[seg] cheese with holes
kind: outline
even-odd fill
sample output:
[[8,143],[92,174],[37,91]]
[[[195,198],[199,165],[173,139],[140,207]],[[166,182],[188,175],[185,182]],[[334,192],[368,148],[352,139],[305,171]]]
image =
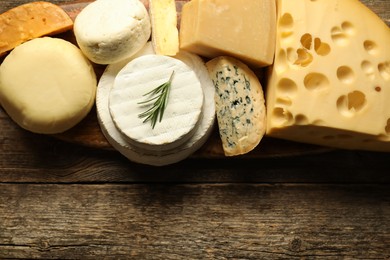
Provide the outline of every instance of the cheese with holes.
[[92,61],[99,64],[108,64],[115,63],[130,57],[143,48],[150,37],[151,32],[151,28],[149,15],[143,3],[138,0],[116,0],[114,4],[112,0],[98,0],[86,6],[77,16],[74,25],[74,31],[78,45],[87,57]]
[[[180,60],[171,57],[160,55],[146,55],[137,58],[128,63],[117,75],[110,93],[109,101],[109,105],[111,116],[117,128],[127,140],[131,144],[143,149],[156,150],[160,151],[174,149],[188,140],[193,134],[200,119],[203,103],[203,94],[200,82],[193,70]],[[151,121],[144,122],[145,118],[138,116],[154,107],[155,100],[142,105],[141,103],[159,96],[157,95],[146,95],[159,86],[169,81],[170,77],[172,78],[167,98],[167,101],[163,116],[153,127]]]
[[179,40],[177,24],[177,16],[175,0],[149,0],[149,10],[152,27],[152,41],[156,54],[174,56],[179,52]]
[[275,0],[250,0],[245,2],[234,0],[192,0],[183,6],[181,15],[180,34],[180,48],[184,50],[198,54],[205,57],[212,58],[223,55],[233,56],[255,66],[265,66],[269,65],[273,62],[275,45],[276,9]]
[[277,0],[278,8],[276,56],[267,90],[267,107],[268,111],[267,134],[271,136],[291,140],[348,149],[355,149],[379,151],[390,151],[390,29],[382,20],[358,0],[331,0],[321,1],[299,0]]
[[215,98],[217,119],[224,152],[228,156],[233,156],[247,153],[257,147],[265,133],[266,115],[264,95],[261,84],[253,71],[246,65],[240,61],[234,58],[221,56],[210,61],[206,64],[211,78],[216,88]]
[[29,40],[47,35],[51,35],[63,32],[72,29],[73,25],[73,22],[67,14],[58,6],[48,2],[39,1],[37,2],[28,3],[15,7],[0,15],[0,55],[4,54],[20,44]]
[[91,64],[76,46],[64,40],[46,37],[32,40],[18,46],[8,55],[0,67],[0,103],[12,119],[23,128],[35,133],[48,134],[54,134],[64,132],[79,123],[89,112],[94,104],[97,82],[94,70]]
[[[96,100],[96,105],[98,120],[101,129],[108,142],[125,157],[134,162],[148,165],[161,166],[172,164],[185,159],[199,149],[206,141],[212,133],[215,117],[214,92],[214,87],[208,75],[207,69],[201,58],[194,54],[183,52],[179,52],[175,57],[184,63],[194,71],[201,84],[203,95],[203,102],[201,115],[193,133],[184,143],[175,148],[169,150],[161,151],[154,149],[142,148],[130,141],[116,126],[111,115],[109,104],[110,93],[119,72],[132,60],[137,57],[154,53],[152,46],[149,42],[144,48],[133,57],[121,62],[109,65],[103,74],[98,85]],[[150,122],[146,125],[150,128]]]

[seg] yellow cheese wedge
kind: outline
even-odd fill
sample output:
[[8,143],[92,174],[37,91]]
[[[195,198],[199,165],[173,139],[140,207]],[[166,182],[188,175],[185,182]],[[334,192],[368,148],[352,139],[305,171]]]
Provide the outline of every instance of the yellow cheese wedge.
[[69,30],[73,28],[73,22],[69,16],[57,5],[47,2],[32,2],[14,8],[0,15],[0,56],[11,50],[15,47],[28,40],[40,37],[47,35],[51,35]]
[[52,134],[64,132],[77,124],[88,114],[94,104],[97,80],[92,66],[76,46],[64,40],[46,37],[31,40],[18,46],[6,57],[0,68],[0,100],[1,104],[10,117],[23,128],[32,132],[44,134]]
[[179,50],[179,39],[177,25],[177,16],[175,0],[149,0],[149,10],[152,27],[152,43],[156,53],[162,55],[173,56],[177,54]]
[[233,56],[251,65],[260,67],[272,64],[274,58],[276,17],[276,7],[275,0],[249,0],[245,1],[231,0],[193,0],[183,5],[180,28],[180,48],[209,58],[213,58],[222,55]]
[[268,111],[267,134],[274,137],[341,148],[381,151],[390,151],[390,29],[382,20],[358,0],[331,0],[321,1],[299,0],[278,0],[278,9],[276,56],[267,91],[267,107]]

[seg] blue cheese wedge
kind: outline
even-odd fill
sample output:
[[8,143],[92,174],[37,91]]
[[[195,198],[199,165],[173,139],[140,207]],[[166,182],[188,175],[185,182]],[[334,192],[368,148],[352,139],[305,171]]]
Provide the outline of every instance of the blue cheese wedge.
[[[214,87],[205,65],[200,57],[193,54],[180,52],[176,57],[182,61],[194,71],[201,83],[201,87],[203,92],[203,103],[201,117],[192,136],[185,142],[181,145],[171,150],[161,151],[141,148],[131,143],[125,135],[118,130],[111,116],[109,105],[109,100],[110,92],[114,85],[115,80],[118,74],[134,57],[122,62],[109,65],[103,74],[98,85],[96,100],[96,105],[98,120],[99,124],[104,135],[112,146],[124,156],[131,161],[142,164],[156,166],[162,166],[176,163],[186,158],[198,150],[208,139],[212,132],[215,120]],[[149,54],[155,52],[149,42],[144,49],[139,52],[136,57]]]
[[253,71],[249,69],[247,65],[234,58],[226,56],[222,56],[211,60],[206,64],[211,78],[215,86],[216,91],[215,96],[216,110],[220,136],[222,141],[223,149],[226,156],[234,156],[247,153],[254,149],[260,142],[265,133],[266,117],[265,100],[261,84]]
[[[146,55],[135,59],[126,65],[117,75],[113,87],[110,92],[109,105],[111,116],[117,128],[125,137],[129,143],[140,148],[152,150],[170,150],[182,144],[191,137],[200,118],[203,104],[203,94],[200,82],[193,70],[180,60],[171,57],[160,55]],[[167,103],[162,120],[157,122],[153,128],[150,122],[144,122],[145,118],[140,118],[140,115],[152,107],[153,103],[139,104],[155,96],[145,96],[145,95],[164,83],[168,82],[171,75],[172,77]]]

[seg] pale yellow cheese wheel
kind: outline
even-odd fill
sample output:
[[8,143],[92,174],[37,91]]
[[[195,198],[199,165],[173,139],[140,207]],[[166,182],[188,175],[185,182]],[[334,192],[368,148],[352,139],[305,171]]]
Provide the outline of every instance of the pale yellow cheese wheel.
[[0,102],[3,108],[14,121],[23,128],[35,133],[48,134],[61,133],[71,128],[81,121],[89,112],[94,104],[96,91],[97,81],[95,73],[91,64],[76,46],[62,39],[45,37],[32,40],[17,47],[9,54],[0,66]]

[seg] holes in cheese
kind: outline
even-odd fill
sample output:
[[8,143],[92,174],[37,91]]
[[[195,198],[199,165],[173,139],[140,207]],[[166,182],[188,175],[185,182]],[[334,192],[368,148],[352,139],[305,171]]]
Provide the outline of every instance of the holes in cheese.
[[95,101],[96,83],[96,77],[92,66],[77,47],[65,40],[46,37],[32,40],[22,44],[14,49],[5,59],[0,68],[0,100],[2,105],[11,118],[22,127],[32,132],[46,134],[54,134],[64,132],[79,123],[90,111]]
[[358,0],[333,0],[321,1],[299,0],[277,0],[278,9],[275,60],[267,87],[267,108],[270,112],[267,121],[267,134],[271,136],[296,141],[349,149],[358,149],[380,151],[390,151],[390,139],[388,121],[390,117],[390,66],[390,29],[384,22]]
[[73,27],[73,22],[67,14],[57,5],[47,2],[33,2],[18,6],[0,15],[0,56],[11,50],[22,43],[32,39],[47,35],[51,35],[69,30]]

